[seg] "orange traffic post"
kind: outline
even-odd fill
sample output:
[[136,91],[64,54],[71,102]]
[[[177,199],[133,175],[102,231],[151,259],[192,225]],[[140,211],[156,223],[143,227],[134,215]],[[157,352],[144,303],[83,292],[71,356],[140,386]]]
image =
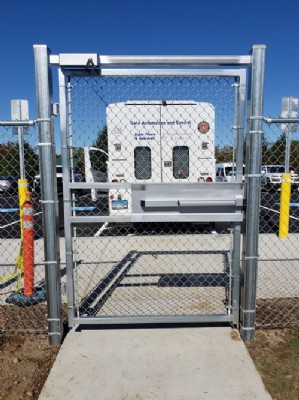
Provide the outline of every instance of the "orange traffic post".
[[33,203],[31,197],[31,193],[27,191],[26,195],[27,197],[23,205],[23,254],[24,276],[24,296],[32,296],[34,293],[34,228],[33,223],[34,219],[33,208]]

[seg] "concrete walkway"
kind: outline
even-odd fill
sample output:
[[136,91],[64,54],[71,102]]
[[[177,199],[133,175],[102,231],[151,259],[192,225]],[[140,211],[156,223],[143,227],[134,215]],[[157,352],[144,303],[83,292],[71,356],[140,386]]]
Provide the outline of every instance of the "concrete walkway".
[[183,328],[117,329],[90,329],[78,331],[73,330],[67,335],[41,394],[39,400],[61,399],[80,400],[194,400],[254,400],[270,400],[271,396],[267,393],[243,342],[239,339],[238,332],[228,327],[197,328],[181,327]]

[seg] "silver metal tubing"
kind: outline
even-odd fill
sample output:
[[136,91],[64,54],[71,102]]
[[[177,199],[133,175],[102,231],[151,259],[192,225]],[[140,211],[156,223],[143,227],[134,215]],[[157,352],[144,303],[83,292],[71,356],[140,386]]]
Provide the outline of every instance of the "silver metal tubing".
[[299,123],[299,118],[264,118],[263,120],[268,124],[285,123]]
[[232,282],[232,298],[231,302],[232,306],[232,312],[234,320],[233,321],[235,325],[239,325],[239,315],[240,293],[240,264],[241,242],[241,223],[235,223],[233,229],[233,235],[232,258],[232,273],[233,277]]
[[151,212],[152,213],[136,214],[125,215],[115,216],[70,216],[70,223],[75,224],[88,223],[93,224],[98,223],[113,222],[118,223],[141,222],[214,222],[241,222],[243,219],[243,213],[239,212],[235,212],[211,213],[190,213],[168,212],[163,213],[161,212],[157,213]]
[[12,121],[8,121],[9,120],[5,121],[0,121],[0,126],[16,126],[23,127],[33,126],[37,123],[36,122],[35,120],[27,120],[21,121],[23,120],[15,121],[17,120]]
[[[244,172],[244,129],[245,119],[246,97],[246,87],[247,81],[246,70],[244,70],[235,88],[235,118],[234,122],[236,127],[235,135],[236,151],[235,159],[236,165],[236,181],[242,183]],[[233,235],[232,258],[232,277],[231,298],[230,302],[232,307],[233,323],[237,326],[239,322],[240,286],[240,270],[241,248],[241,222],[237,222],[233,224]]]
[[75,324],[107,325],[118,324],[139,324],[172,323],[211,323],[232,322],[232,316],[227,314],[207,314],[205,315],[189,315],[157,316],[148,316],[142,317],[142,316],[106,317],[83,317],[74,319]]
[[70,209],[71,205],[71,196],[68,184],[70,179],[70,168],[69,170],[70,160],[68,148],[68,117],[67,86],[66,78],[63,74],[59,68],[58,72],[59,90],[60,114],[60,127],[62,150],[63,183],[64,209],[64,222],[65,240],[66,262],[67,293],[68,313],[68,323],[71,328],[73,325],[75,299],[73,281],[74,277],[73,270],[73,252],[72,229],[69,219],[71,213]]
[[[56,183],[56,159],[54,141],[54,134],[53,121],[51,117],[51,108],[52,86],[51,72],[48,63],[49,51],[46,45],[34,45],[34,52],[36,87],[37,111],[39,120],[39,143],[52,143],[53,146],[39,146],[40,162],[41,188],[43,217],[44,239],[44,251],[46,278],[48,323],[49,340],[50,344],[56,345],[61,343],[63,332],[61,298],[60,265],[58,228],[58,203]],[[60,334],[55,333],[60,332]]]
[[109,65],[113,66],[122,65],[167,65],[177,65],[200,66],[207,66],[205,65],[213,66],[236,65],[249,65],[251,62],[251,56],[236,56],[232,55],[224,56],[195,56],[191,55],[187,56],[103,56],[99,55],[99,65]]
[[94,66],[100,65],[119,66],[144,66],[148,65],[155,66],[205,66],[210,65],[208,66],[242,65],[246,66],[251,64],[251,56],[249,55],[244,56],[240,55],[214,56],[207,55],[203,56],[189,55],[183,56],[163,55],[159,56],[155,55],[150,56],[130,55],[116,55],[112,56],[106,55],[98,55],[96,60],[94,60],[94,54],[62,54],[58,55],[50,55],[50,64],[53,66],[79,66],[86,67],[88,60],[93,59]]
[[239,69],[204,69],[194,68],[190,69],[180,68],[172,69],[166,68],[162,69],[158,68],[145,68],[141,69],[131,68],[102,68],[97,70],[77,69],[79,68],[71,69],[64,68],[63,72],[66,76],[73,77],[90,77],[101,76],[105,77],[114,76],[131,76],[133,77],[140,76],[190,76],[194,77],[198,76],[202,77],[203,76],[214,78],[212,77],[240,77],[241,78],[246,72],[245,68]]
[[[263,115],[264,87],[265,53],[265,45],[255,45],[252,50],[252,58],[251,75],[249,93],[249,108],[248,106],[249,120],[247,133],[246,160],[248,177],[246,187],[247,202],[246,215],[246,231],[244,237],[244,251],[242,263],[242,270],[243,276],[241,294],[241,306],[243,310],[255,310],[256,304],[257,266],[259,227],[260,184],[260,177],[256,175],[260,174],[261,168],[262,119],[256,117]],[[250,340],[254,338],[254,333],[256,313],[241,313],[240,317],[241,321],[241,335],[244,340]],[[260,132],[252,135],[250,131]]]

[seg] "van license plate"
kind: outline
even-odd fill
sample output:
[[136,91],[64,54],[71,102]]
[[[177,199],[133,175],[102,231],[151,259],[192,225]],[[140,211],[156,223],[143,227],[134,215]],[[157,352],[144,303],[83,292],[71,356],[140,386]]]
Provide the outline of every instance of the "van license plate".
[[116,210],[123,209],[128,209],[128,200],[112,200],[112,209]]

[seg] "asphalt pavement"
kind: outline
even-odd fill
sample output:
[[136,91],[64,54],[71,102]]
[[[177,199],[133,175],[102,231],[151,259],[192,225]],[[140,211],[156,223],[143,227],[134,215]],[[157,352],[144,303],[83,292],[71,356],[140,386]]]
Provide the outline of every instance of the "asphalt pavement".
[[[9,238],[20,238],[19,223],[19,211],[18,198],[16,194],[12,195],[0,195],[0,239]],[[275,190],[273,191],[262,191],[261,196],[260,221],[260,233],[277,233],[279,221],[279,212],[280,192]],[[93,202],[90,195],[86,193],[77,195],[76,207],[74,209],[77,216],[108,215],[108,201],[106,195],[102,195],[98,202]],[[289,229],[290,233],[294,233],[299,232],[299,191],[294,191],[291,196],[290,213],[290,224]],[[40,196],[33,194],[33,200],[35,215],[35,234],[37,239],[43,236],[42,219],[42,211],[40,201]],[[101,229],[102,224],[80,224],[76,229],[76,236],[93,236]],[[171,230],[175,233],[175,231],[183,232],[185,228],[195,233],[199,233],[201,228],[200,224],[188,225],[188,228],[182,224],[172,224]],[[64,235],[64,228],[63,198],[61,193],[59,196],[59,220],[60,236]],[[157,229],[161,231],[169,229],[169,225],[157,224],[151,225],[147,224],[150,230]],[[133,233],[132,228],[126,228],[123,233]],[[219,224],[221,230],[224,226]]]

